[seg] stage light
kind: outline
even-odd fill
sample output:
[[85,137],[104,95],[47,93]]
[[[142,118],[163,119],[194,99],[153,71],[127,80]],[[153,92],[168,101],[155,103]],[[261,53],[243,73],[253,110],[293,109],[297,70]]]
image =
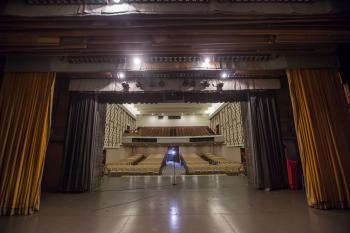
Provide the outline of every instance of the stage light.
[[204,80],[200,82],[201,86],[204,88],[206,88],[210,86],[210,83],[206,80]]
[[220,76],[222,76],[220,77],[224,79],[228,78],[228,73],[224,72],[222,72]]
[[130,87],[130,86],[127,82],[123,82],[122,85],[124,91],[128,91]]
[[218,83],[216,86],[218,91],[222,91],[222,89],[224,85],[224,83]]
[[210,58],[209,57],[205,57],[204,60],[201,65],[203,69],[204,68],[209,68],[210,64]]
[[123,72],[118,72],[117,76],[118,76],[119,79],[124,79],[125,77],[125,73]]
[[134,57],[133,60],[134,65],[140,65],[141,63],[141,58],[139,57]]

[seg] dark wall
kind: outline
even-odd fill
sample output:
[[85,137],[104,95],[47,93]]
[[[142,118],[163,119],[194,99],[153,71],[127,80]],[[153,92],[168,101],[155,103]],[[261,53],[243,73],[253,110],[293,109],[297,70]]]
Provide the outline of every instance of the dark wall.
[[280,119],[282,136],[285,137],[295,136],[294,126],[293,113],[291,102],[287,77],[283,77],[282,79],[281,77],[281,89],[277,90],[276,93],[276,100],[277,102]]
[[287,77],[283,77],[285,78],[281,78],[281,88],[276,93],[276,99],[279,113],[282,138],[285,149],[285,153],[287,157],[287,159],[291,159],[296,160],[299,158],[297,140],[295,130],[293,114],[289,89]]
[[0,55],[0,88],[1,86],[1,85],[4,73],[5,59],[5,57],[1,57]]
[[340,65],[340,71],[343,81],[349,84],[350,82],[350,61],[350,46],[343,46],[339,48],[338,53],[338,57]]
[[65,138],[65,133],[69,103],[69,93],[68,89],[69,83],[69,79],[61,78],[58,76],[56,79],[53,101],[53,103],[51,129],[50,139],[46,155],[45,166],[43,176],[42,187],[42,191],[50,192],[54,192],[59,191],[63,157]]

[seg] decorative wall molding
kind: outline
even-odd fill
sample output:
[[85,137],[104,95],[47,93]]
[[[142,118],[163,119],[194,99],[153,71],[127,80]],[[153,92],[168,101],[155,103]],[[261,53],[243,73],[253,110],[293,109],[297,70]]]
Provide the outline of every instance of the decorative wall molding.
[[[66,61],[71,64],[76,64],[87,63],[89,64],[94,63],[109,63],[116,64],[121,63],[123,64],[132,62],[132,57],[128,56],[69,56],[65,57],[61,57],[61,61]],[[272,55],[274,54],[268,54],[234,55],[225,55],[209,56],[212,62],[241,62],[264,61],[269,61],[278,58],[279,56],[278,54]],[[143,61],[147,63],[183,63],[200,62],[204,62],[204,59],[208,56],[180,56],[182,55],[176,56],[153,56],[149,56],[143,57]]]
[[210,128],[215,132],[216,128],[216,124],[220,126],[220,134],[224,135],[225,142],[227,146],[242,146],[244,143],[243,130],[242,121],[241,106],[239,102],[235,102],[233,103],[229,103],[224,106],[219,112],[210,119]]
[[131,129],[135,129],[136,125],[136,120],[131,116],[129,114],[121,105],[117,104],[107,104],[106,117],[105,132],[104,147],[107,148],[113,147],[114,148],[118,148],[122,143],[122,139],[124,131],[126,130],[128,125],[129,125]]

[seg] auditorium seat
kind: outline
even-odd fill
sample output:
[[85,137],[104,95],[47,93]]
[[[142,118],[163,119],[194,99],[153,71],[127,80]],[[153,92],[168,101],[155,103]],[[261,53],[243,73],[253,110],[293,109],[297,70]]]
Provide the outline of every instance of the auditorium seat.
[[[206,156],[202,158],[201,158],[202,157],[197,154],[193,153],[183,153],[181,156],[185,163],[187,174],[237,174],[241,172],[242,172],[242,164],[240,163],[236,163],[226,160],[224,157],[215,155],[209,153],[204,155]],[[212,158],[217,162],[213,163],[209,163],[209,158],[206,162],[203,158],[208,158],[208,157]]]
[[107,165],[107,169],[109,174],[118,176],[125,175],[159,175],[161,171],[162,166],[164,165],[165,157],[164,155],[160,154],[152,154],[146,157],[142,155],[143,156],[143,160],[139,161],[136,165],[136,163],[129,162],[129,161],[131,157],[135,157],[137,156],[132,156],[127,159],[124,160],[117,163]]

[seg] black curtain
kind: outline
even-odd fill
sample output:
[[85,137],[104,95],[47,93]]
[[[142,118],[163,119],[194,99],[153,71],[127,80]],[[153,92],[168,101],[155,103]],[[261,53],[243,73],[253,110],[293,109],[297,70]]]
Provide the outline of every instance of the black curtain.
[[255,93],[254,96],[248,96],[248,102],[242,103],[242,110],[245,129],[245,143],[247,162],[248,174],[250,181],[256,188],[269,190],[286,188],[288,183],[287,178],[286,163],[279,124],[279,118],[274,95],[266,93]]
[[65,139],[65,143],[62,178],[62,192],[81,192],[90,191],[99,186],[101,180],[102,170],[103,146],[105,119],[105,104],[98,103],[96,95],[92,94],[71,93],[68,120]]

